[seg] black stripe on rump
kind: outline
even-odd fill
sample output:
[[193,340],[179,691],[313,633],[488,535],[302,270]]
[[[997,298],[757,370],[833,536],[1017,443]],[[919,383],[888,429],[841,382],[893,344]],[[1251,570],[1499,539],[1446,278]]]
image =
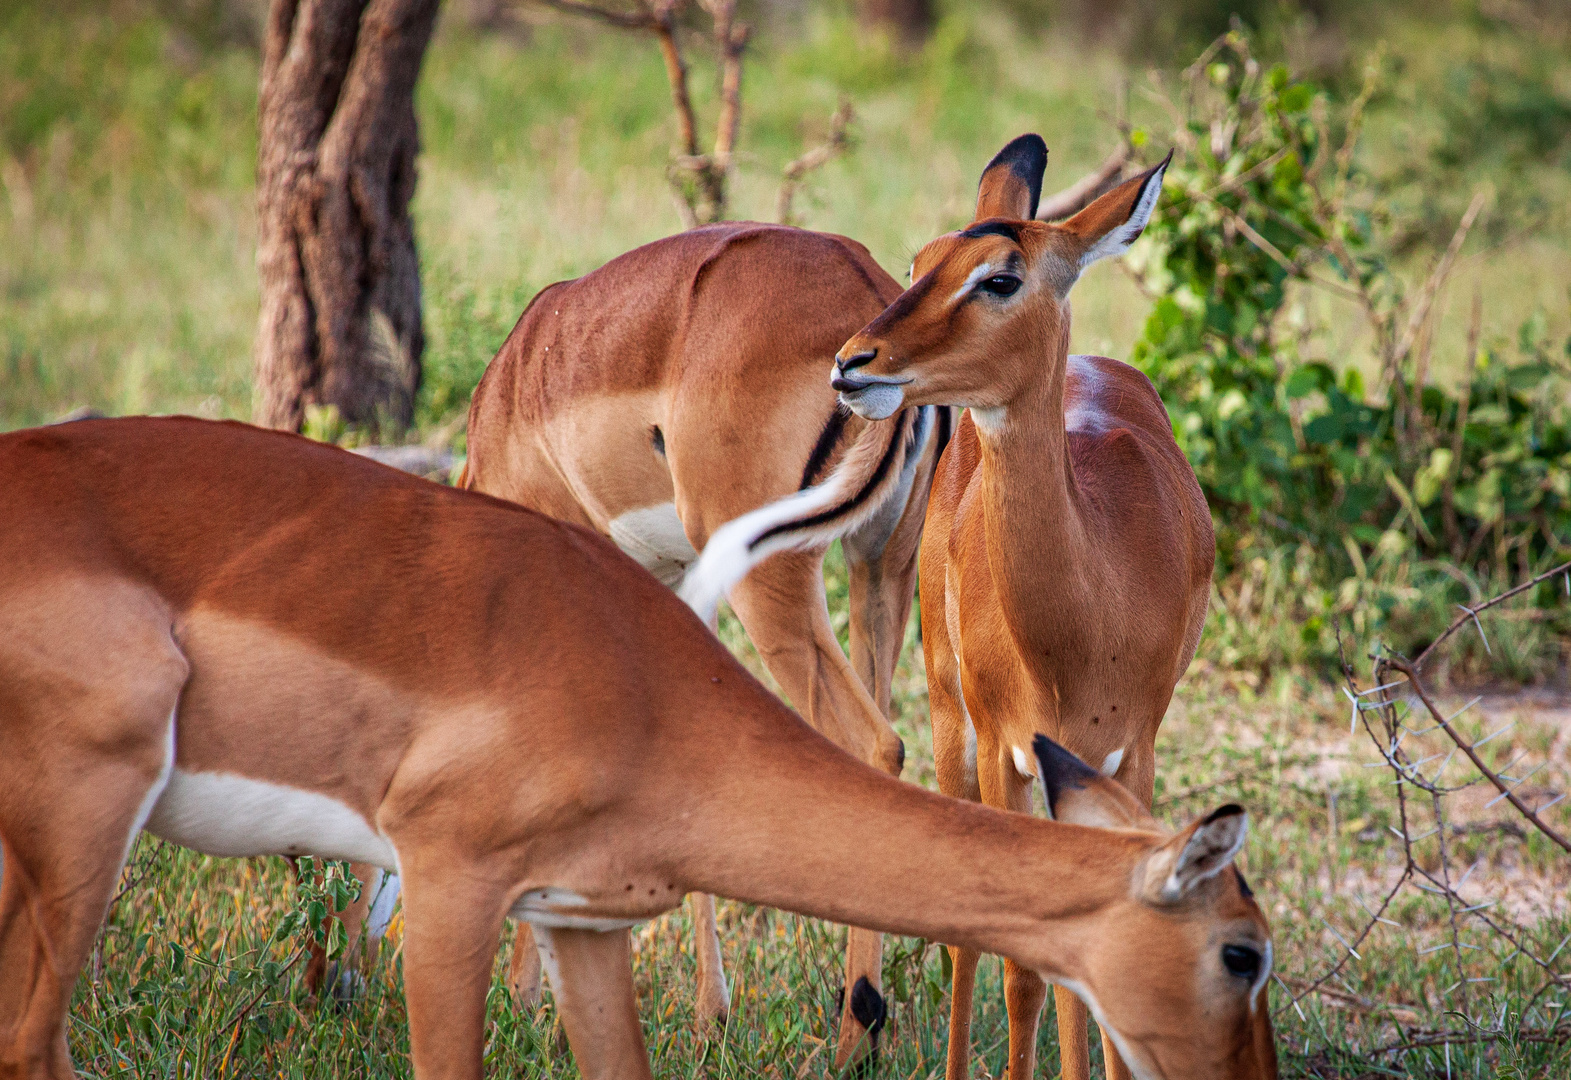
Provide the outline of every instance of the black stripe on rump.
[[901,448],[901,444],[907,433],[904,429],[915,410],[907,409],[902,412],[896,424],[900,427],[894,433],[882,458],[867,482],[858,492],[839,505],[798,521],[781,523],[763,532],[748,545],[749,552],[755,550],[760,544],[776,535],[823,524],[856,509],[869,498],[888,473]]
[[838,443],[849,417],[849,410],[837,403],[835,408],[822,430],[806,464],[798,491],[803,490],[811,486],[815,482]]

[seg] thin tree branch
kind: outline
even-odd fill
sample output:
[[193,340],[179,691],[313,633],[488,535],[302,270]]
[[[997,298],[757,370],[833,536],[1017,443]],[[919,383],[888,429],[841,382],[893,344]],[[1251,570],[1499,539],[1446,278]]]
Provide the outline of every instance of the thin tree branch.
[[806,151],[784,168],[777,203],[777,220],[782,224],[794,224],[793,206],[794,196],[807,174],[821,167],[834,157],[845,151],[849,144],[848,128],[855,117],[850,101],[844,98],[831,118],[829,135],[824,142]]
[[[1479,770],[1521,814],[1545,835],[1571,854],[1571,842],[1550,826],[1520,800],[1504,780],[1484,763],[1470,742],[1461,736],[1430,699],[1416,671],[1416,665],[1395,657],[1386,660],[1388,666],[1406,675],[1413,692],[1428,711],[1435,722],[1465,754]],[[1507,593],[1473,610],[1478,611],[1512,594]],[[1558,569],[1564,573],[1571,565],[1566,564]]]
[[1414,672],[1420,670],[1431,653],[1460,627],[1475,620],[1478,614],[1545,581],[1565,573],[1571,573],[1571,561],[1558,565],[1511,589],[1475,606],[1463,609],[1465,613],[1456,619],[1428,646],[1411,663]]

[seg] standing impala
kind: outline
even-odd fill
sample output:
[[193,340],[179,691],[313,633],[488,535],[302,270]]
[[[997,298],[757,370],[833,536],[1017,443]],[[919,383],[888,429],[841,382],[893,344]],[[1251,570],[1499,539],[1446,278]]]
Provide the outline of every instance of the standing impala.
[[[860,245],[841,237],[754,222],[699,228],[638,248],[579,279],[550,286],[534,299],[488,369],[472,399],[464,485],[594,529],[609,537],[668,585],[677,585],[715,528],[747,511],[814,484],[860,442],[883,443],[883,434],[838,405],[823,377],[824,366],[847,337],[899,295],[900,287]],[[904,748],[885,716],[915,585],[918,544],[934,460],[948,432],[949,410],[925,409],[885,427],[902,426],[905,440],[858,528],[840,532],[850,580],[850,663],[836,639],[826,606],[821,564],[830,541],[762,565],[731,593],[731,603],[771,672],[808,723],[860,759],[898,777]],[[846,995],[837,1060],[842,1064],[858,1049],[877,1050],[862,1034],[880,1018],[881,937],[853,929],[848,940]],[[702,1022],[721,1018],[729,1002],[710,897],[693,897],[699,977],[698,1012]],[[526,1002],[538,992],[538,969],[525,932],[514,952],[515,989]],[[870,845],[868,859],[886,855]]]
[[295,436],[204,420],[90,421],[1,435],[0,441],[0,851],[0,1078],[72,1078],[65,1013],[132,842],[141,829],[216,856],[312,853],[399,870],[405,889],[404,971],[414,1072],[422,1080],[481,1076],[485,1000],[504,916],[533,924],[567,1036],[585,1080],[649,1079],[630,966],[629,926],[673,908],[690,889],[999,953],[1082,994],[1141,1078],[1271,1080],[1276,1070],[1263,989],[1272,959],[1268,926],[1231,863],[1246,833],[1243,810],[1227,805],[1172,837],[1159,831],[1128,796],[1044,738],[1033,745],[1050,809],[1117,827],[1091,828],[1000,812],[900,783],[833,747],[755,681],[677,598],[599,535],[492,499],[440,487]]
[[[944,403],[969,407],[934,475],[920,557],[921,615],[939,785],[946,793],[1025,812],[1029,810],[1033,734],[1044,733],[1094,763],[1149,807],[1155,776],[1154,740],[1174,687],[1195,653],[1207,607],[1215,543],[1206,503],[1155,390],[1139,371],[1107,358],[1069,355],[1069,291],[1087,265],[1126,250],[1150,219],[1167,162],[1117,187],[1060,225],[1033,221],[1047,155],[1041,138],[1027,134],[1005,147],[983,173],[974,223],[926,245],[913,261],[913,285],[839,351],[831,383],[856,413],[876,420],[913,405]],[[819,543],[837,527],[832,514],[803,515],[784,503],[741,519],[720,533],[704,557],[718,565],[767,544]],[[1011,1080],[1030,1080],[1045,986],[1038,972],[1009,961],[1005,973]],[[955,949],[948,1080],[968,1078],[969,1032],[977,951]],[[1089,1075],[1085,1009],[1068,986],[1055,991],[1065,1078],[1079,1080]],[[1127,1076],[1104,1026],[1104,1048],[1111,1076]],[[856,475],[836,476],[830,482],[854,487]],[[716,600],[711,594],[692,597],[702,610]]]

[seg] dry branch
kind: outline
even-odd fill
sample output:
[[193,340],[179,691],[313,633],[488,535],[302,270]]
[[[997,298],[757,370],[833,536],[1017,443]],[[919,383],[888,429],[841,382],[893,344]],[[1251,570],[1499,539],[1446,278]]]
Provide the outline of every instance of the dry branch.
[[[1545,822],[1519,798],[1500,776],[1483,763],[1472,744],[1457,731],[1435,705],[1427,693],[1413,665],[1404,660],[1392,658],[1385,661],[1389,666],[1405,675],[1413,692],[1428,711],[1435,722],[1478,769],[1524,817],[1541,832],[1571,854],[1571,842]],[[1571,568],[1571,564],[1567,564],[1558,570],[1564,572]]]
[[1478,614],[1542,583],[1563,574],[1571,574],[1571,561],[1550,569],[1509,590],[1470,608],[1464,608],[1464,615],[1457,618],[1413,661],[1411,666],[1415,671],[1420,670],[1433,651],[1466,623],[1475,622]]
[[794,224],[793,211],[794,197],[807,174],[821,167],[834,157],[844,152],[849,146],[849,126],[854,119],[854,111],[849,101],[844,98],[831,118],[829,135],[824,142],[808,150],[787,165],[782,172],[782,180],[777,203],[777,220],[782,224]]
[[591,18],[619,28],[650,33],[656,38],[664,61],[678,127],[679,152],[673,156],[668,175],[686,229],[725,219],[727,198],[726,184],[740,127],[742,59],[751,31],[746,24],[735,21],[736,0],[698,0],[713,21],[713,37],[721,73],[720,106],[713,152],[702,153],[699,142],[699,126],[688,85],[688,70],[679,42],[677,19],[685,0],[637,0],[634,10],[608,8],[578,0],[539,0],[544,5],[560,12]]

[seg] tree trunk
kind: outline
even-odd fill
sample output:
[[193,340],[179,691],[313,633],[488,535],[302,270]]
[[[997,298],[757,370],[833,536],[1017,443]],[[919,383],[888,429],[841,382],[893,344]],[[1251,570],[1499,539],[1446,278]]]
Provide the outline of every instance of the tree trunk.
[[884,30],[903,45],[914,46],[922,44],[934,25],[934,14],[932,0],[857,0],[858,17],[865,27]]
[[262,301],[255,365],[254,420],[264,426],[299,430],[309,405],[335,406],[345,422],[375,426],[409,424],[421,370],[423,339],[418,264],[408,207],[416,185],[415,160],[419,147],[412,95],[440,0],[272,0],[265,35],[259,105],[258,256]]

